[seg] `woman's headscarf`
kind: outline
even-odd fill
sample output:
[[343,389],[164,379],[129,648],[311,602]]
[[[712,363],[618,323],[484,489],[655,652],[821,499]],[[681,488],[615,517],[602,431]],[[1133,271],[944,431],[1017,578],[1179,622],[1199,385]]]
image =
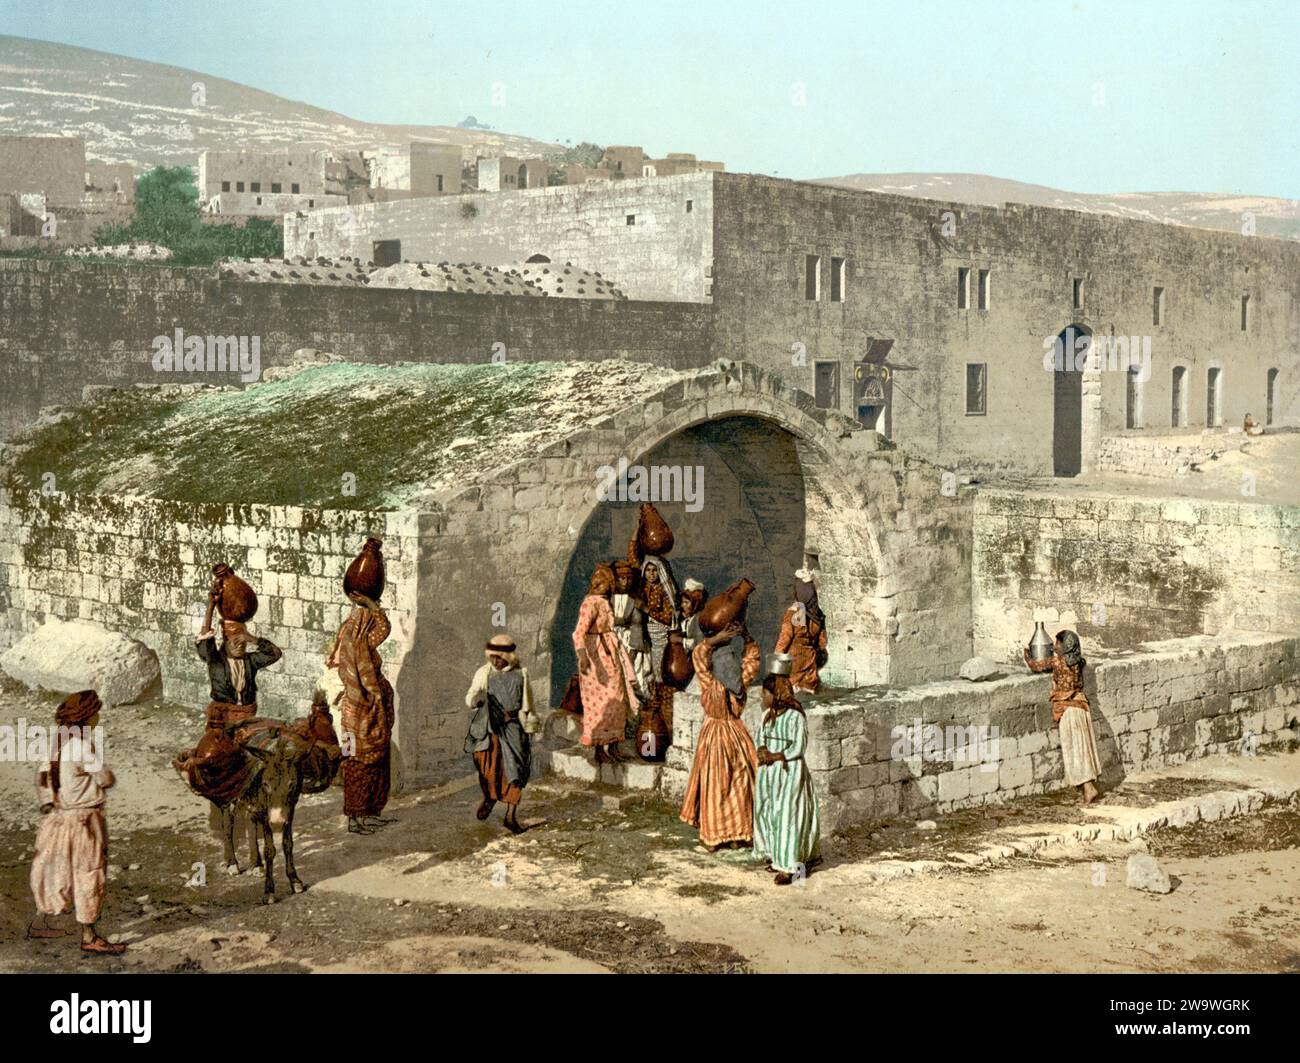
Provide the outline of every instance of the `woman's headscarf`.
[[63,729],[83,726],[102,709],[102,701],[95,690],[84,690],[68,696],[56,710],[55,719],[59,729],[55,734],[50,755],[49,785],[56,796],[60,790],[60,764],[62,757],[61,740],[63,736]]
[[1087,663],[1082,655],[1080,640],[1074,631],[1066,629],[1057,633],[1056,638],[1060,645],[1060,653],[1065,663],[1071,667],[1083,667]]
[[590,579],[589,590],[590,595],[604,596],[612,593],[615,586],[615,579],[614,572],[609,564],[602,562],[597,564]]
[[807,626],[807,617],[811,616],[819,626],[825,627],[825,617],[819,606],[815,584],[810,580],[806,580],[796,576],[794,588],[795,603],[801,607],[798,626]]
[[765,711],[764,722],[768,723],[775,718],[779,711],[786,710],[803,711],[802,705],[795,695],[790,675],[770,672],[763,680],[762,688],[773,697],[773,705]]

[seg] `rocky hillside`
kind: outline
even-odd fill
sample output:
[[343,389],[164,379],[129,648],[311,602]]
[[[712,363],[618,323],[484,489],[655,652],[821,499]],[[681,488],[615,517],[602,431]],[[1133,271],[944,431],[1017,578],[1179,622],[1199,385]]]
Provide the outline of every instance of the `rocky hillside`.
[[[403,147],[412,139],[475,145],[519,155],[535,155],[554,146],[529,138],[455,126],[388,125],[365,122],[203,73],[66,45],[0,35],[0,135],[79,135],[85,139],[89,156],[108,161],[130,162],[142,170],[157,165],[194,165],[203,149],[247,149]],[[194,84],[201,83],[203,102],[196,105]]]
[[1254,216],[1256,235],[1300,239],[1300,201],[1273,197],[1187,192],[1169,192],[1094,194],[1072,193],[1045,186],[974,174],[879,173],[850,175],[821,179],[815,182],[853,189],[988,206],[1000,206],[1009,202],[1115,215],[1140,220],[1240,232],[1247,214]]

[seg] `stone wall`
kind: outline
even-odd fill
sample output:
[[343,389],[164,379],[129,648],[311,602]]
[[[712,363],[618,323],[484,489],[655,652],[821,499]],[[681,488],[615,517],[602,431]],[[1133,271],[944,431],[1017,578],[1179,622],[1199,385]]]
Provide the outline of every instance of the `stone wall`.
[[[282,660],[259,676],[259,707],[267,714],[284,718],[305,714],[334,637],[350,607],[340,590],[343,572],[370,533],[383,537],[389,579],[383,602],[394,628],[381,652],[400,701],[420,706],[418,696],[404,697],[417,677],[403,672],[413,633],[417,557],[429,523],[417,514],[319,510],[297,507],[197,505],[138,498],[30,495],[0,497],[0,646],[9,646],[50,616],[93,621],[143,642],[159,656],[165,698],[195,707],[196,721],[209,696],[206,673],[194,650],[215,563],[225,561],[259,593],[259,610],[249,630],[274,641],[285,652]],[[408,773],[419,771],[418,750],[409,713],[399,713],[398,755]]]
[[[811,394],[817,360],[840,363],[840,409],[852,415],[851,362],[865,358],[872,339],[894,340],[890,435],[917,456],[966,468],[1052,472],[1054,374],[1043,369],[1044,341],[1073,323],[1095,334],[1147,337],[1151,339],[1151,378],[1139,385],[1140,427],[1169,427],[1173,367],[1185,366],[1187,425],[1205,425],[1207,369],[1222,367],[1222,423],[1240,424],[1247,410],[1263,418],[1268,369],[1280,368],[1276,424],[1300,421],[1300,243],[1129,220],[1103,215],[1011,204],[999,209],[847,190],[752,175],[716,174],[714,179],[714,279],[715,347],[780,373]],[[1101,435],[1125,428],[1126,373],[1108,369],[1084,375],[1084,468],[1091,467]],[[987,365],[987,412],[966,413],[966,364]],[[805,266],[809,254],[821,257],[821,298],[806,299]],[[831,258],[846,260],[843,300],[831,301]],[[958,272],[970,269],[969,309],[958,308]],[[989,308],[978,306],[978,271],[990,270]],[[1154,325],[1153,300],[1157,285],[1165,290],[1162,324]],[[1250,328],[1240,329],[1240,296],[1251,295]],[[1082,307],[1073,308],[1073,279],[1083,280]]]
[[[805,699],[810,739],[806,754],[826,829],[899,815],[922,816],[1065,789],[1059,737],[1049,706],[1050,676],[1025,675],[1022,664],[1015,675],[976,684],[963,680],[946,680],[899,690],[853,692],[835,700]],[[1126,658],[1096,661],[1085,676],[1105,786],[1129,773],[1157,768],[1216,753],[1251,754],[1293,746],[1300,737],[1300,641],[1293,637],[1244,635],[1218,638],[1202,637],[1148,644]],[[703,717],[697,697],[677,695],[673,739],[659,785],[667,798],[681,800]],[[752,687],[744,720],[752,735],[757,733],[762,692]]]
[[[1121,435],[1103,437],[1101,443],[1097,468],[1103,471],[1170,479],[1190,473],[1232,448],[1230,435],[1191,435],[1145,436],[1132,431]],[[1237,434],[1235,440],[1238,447],[1245,437]]]
[[702,304],[709,301],[714,224],[712,213],[712,174],[666,178],[639,178],[597,185],[568,186],[380,203],[313,211],[285,218],[285,253],[290,256],[356,257],[369,262],[376,240],[401,240],[401,258],[411,261],[465,261],[497,266],[518,264],[540,253],[555,263],[568,263],[603,274],[634,300],[668,300]]
[[1126,648],[1148,639],[1242,631],[1290,633],[1300,631],[1300,511],[1297,507],[1213,501],[1144,499],[1085,494],[1053,495],[980,489],[975,504],[973,583],[975,649],[997,660],[1014,660],[1029,639],[1037,616],[1059,617],[1089,644]]
[[222,279],[207,270],[96,262],[0,259],[0,429],[6,432],[33,419],[43,405],[79,401],[84,386],[193,381],[238,385],[233,374],[156,373],[152,368],[153,338],[181,328],[188,334],[259,336],[262,368],[290,363],[293,350],[311,346],[357,362],[388,363],[406,360],[445,363],[487,362],[499,353],[510,360],[593,360],[623,358],[682,368],[704,365],[710,359],[708,307],[693,304],[500,297],[457,293],[272,284]]

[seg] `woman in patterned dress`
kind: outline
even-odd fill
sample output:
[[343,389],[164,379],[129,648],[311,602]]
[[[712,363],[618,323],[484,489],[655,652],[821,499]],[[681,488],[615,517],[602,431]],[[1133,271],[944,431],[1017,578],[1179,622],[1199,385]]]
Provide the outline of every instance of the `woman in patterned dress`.
[[583,711],[582,745],[595,747],[595,758],[598,763],[620,762],[625,759],[618,750],[619,743],[625,736],[626,720],[639,706],[634,686],[633,664],[615,631],[610,598],[616,584],[612,567],[603,563],[597,566],[591,578],[588,595],[583,600],[572,638],[577,658]]
[[1058,726],[1067,784],[1078,787],[1081,795],[1080,806],[1087,806],[1097,799],[1099,792],[1096,782],[1100,774],[1099,759],[1091,724],[1090,704],[1083,687],[1083,671],[1086,664],[1077,634],[1070,630],[1063,630],[1056,635],[1053,656],[1046,661],[1034,661],[1026,648],[1023,656],[1031,672],[1052,672],[1051,702],[1054,720]]

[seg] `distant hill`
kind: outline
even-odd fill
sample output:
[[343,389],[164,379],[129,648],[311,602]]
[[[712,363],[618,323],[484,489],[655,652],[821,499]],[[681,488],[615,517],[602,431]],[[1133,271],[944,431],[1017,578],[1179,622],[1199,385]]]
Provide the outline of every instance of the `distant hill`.
[[1300,239],[1300,201],[1282,198],[1190,192],[1166,192],[1098,194],[1071,193],[1054,188],[977,174],[876,173],[818,179],[815,183],[915,197],[997,207],[1009,202],[1115,215],[1127,218],[1213,229],[1241,232],[1244,214],[1254,214],[1256,235]]
[[[205,149],[248,149],[399,147],[414,139],[453,144],[472,144],[509,154],[532,156],[556,146],[530,138],[452,125],[388,125],[365,122],[210,75],[78,47],[0,35],[0,135],[82,135],[89,156],[112,162],[131,162],[141,170],[157,165],[196,165],[198,153]],[[193,103],[194,83],[202,82],[206,99],[203,105]]]

